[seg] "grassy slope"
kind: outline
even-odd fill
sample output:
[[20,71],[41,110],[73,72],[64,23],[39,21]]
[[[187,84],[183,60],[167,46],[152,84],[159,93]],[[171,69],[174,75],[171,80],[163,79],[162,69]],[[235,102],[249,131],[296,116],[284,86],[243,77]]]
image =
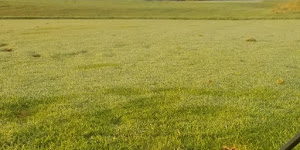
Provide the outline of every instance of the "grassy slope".
[[237,2],[162,2],[154,1],[132,0],[123,0],[125,1],[117,0],[74,0],[32,0],[28,1],[22,0],[0,0],[0,17],[3,18],[143,18],[176,19],[277,19],[300,18],[300,13],[275,14],[273,11],[275,4],[280,0],[276,0],[259,3]]
[[[0,42],[8,44],[0,49],[13,48],[12,52],[0,51],[0,149],[15,148],[36,149],[41,148],[64,149],[108,149],[126,148],[131,149],[218,149],[223,145],[236,145],[242,149],[277,149],[293,136],[299,130],[300,114],[300,81],[300,54],[299,49],[300,33],[299,29],[300,21],[171,21],[161,20],[157,21],[143,20],[0,20]],[[249,43],[244,40],[252,36],[259,42]],[[284,78],[285,84],[281,85],[275,84],[278,78]],[[42,57],[32,57],[36,54]]]

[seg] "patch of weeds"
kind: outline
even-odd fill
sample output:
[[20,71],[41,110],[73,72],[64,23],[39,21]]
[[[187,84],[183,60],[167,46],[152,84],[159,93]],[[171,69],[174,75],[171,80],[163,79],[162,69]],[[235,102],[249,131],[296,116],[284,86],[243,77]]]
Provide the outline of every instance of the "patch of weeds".
[[115,125],[119,125],[121,123],[122,119],[123,116],[116,116],[110,119],[112,120],[110,122]]
[[79,69],[86,70],[90,69],[94,69],[109,68],[116,68],[120,67],[120,64],[112,63],[104,63],[102,64],[95,64],[80,66]]
[[8,45],[9,44],[1,43],[0,42],[0,47],[3,47]]
[[41,55],[35,52],[30,52],[30,54],[31,56],[36,58],[41,57]]
[[212,83],[213,82],[210,78],[209,80],[208,78],[207,83]]
[[257,40],[253,38],[250,38],[245,41],[249,42],[257,42]]
[[81,54],[84,54],[88,52],[86,50],[82,50],[82,51],[73,52],[64,54],[62,55],[65,55],[68,56],[66,55],[73,56]]
[[277,84],[281,85],[284,84],[285,81],[281,78],[277,80]]
[[10,7],[10,5],[0,5],[0,8],[5,8]]
[[58,58],[69,57],[76,56],[82,54],[84,54],[88,52],[87,50],[83,50],[81,51],[72,52],[68,53],[58,54],[51,56],[54,58]]
[[14,50],[11,48],[3,48],[5,49],[1,49],[0,51],[3,52],[12,52]]
[[42,56],[39,54],[32,54],[32,57],[37,57],[35,58],[40,57]]

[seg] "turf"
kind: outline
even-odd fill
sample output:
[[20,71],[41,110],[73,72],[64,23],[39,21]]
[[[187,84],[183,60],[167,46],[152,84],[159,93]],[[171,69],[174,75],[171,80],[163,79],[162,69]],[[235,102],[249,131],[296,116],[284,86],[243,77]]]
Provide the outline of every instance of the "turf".
[[278,149],[299,131],[300,113],[300,51],[299,47],[300,35],[300,21],[296,20],[223,21],[161,20],[0,20],[0,50],[11,49],[11,51],[0,51],[0,149],[170,149],[219,149],[225,145],[230,146],[234,145],[240,149]]
[[300,19],[300,13],[275,13],[279,12],[277,6],[283,0],[269,0],[261,2],[257,1],[227,2],[207,2],[191,1],[187,2],[173,1],[156,1],[134,0],[0,0],[0,18],[21,19],[35,19],[39,18],[50,19],[87,19],[91,18],[102,19],[111,19],[115,18],[124,19],[197,19],[224,20],[237,20],[260,19]]

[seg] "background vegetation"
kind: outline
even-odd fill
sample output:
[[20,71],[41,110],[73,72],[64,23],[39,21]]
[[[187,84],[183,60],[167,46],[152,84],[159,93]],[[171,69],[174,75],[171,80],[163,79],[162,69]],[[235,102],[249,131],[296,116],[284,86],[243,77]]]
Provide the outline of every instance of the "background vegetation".
[[[300,18],[300,14],[293,11],[285,11],[287,4],[283,4],[281,0],[271,0],[262,2],[258,1],[221,2],[207,2],[191,1],[187,2],[173,1],[155,1],[133,0],[25,0],[0,0],[0,18],[109,18],[132,19],[136,18],[143,19],[216,19],[296,19]],[[279,6],[280,3],[284,6]],[[283,12],[289,12],[287,13],[281,13]]]

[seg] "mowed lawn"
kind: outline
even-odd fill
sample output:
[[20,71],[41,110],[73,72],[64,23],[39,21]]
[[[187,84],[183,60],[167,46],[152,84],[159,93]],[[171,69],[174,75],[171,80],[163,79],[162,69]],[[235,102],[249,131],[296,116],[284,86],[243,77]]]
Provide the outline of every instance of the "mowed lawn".
[[[251,150],[262,149],[278,149],[300,130],[300,64],[300,20],[221,21],[163,20],[0,20],[0,149],[156,149],[219,149],[225,145]],[[248,38],[254,38],[248,43]]]

